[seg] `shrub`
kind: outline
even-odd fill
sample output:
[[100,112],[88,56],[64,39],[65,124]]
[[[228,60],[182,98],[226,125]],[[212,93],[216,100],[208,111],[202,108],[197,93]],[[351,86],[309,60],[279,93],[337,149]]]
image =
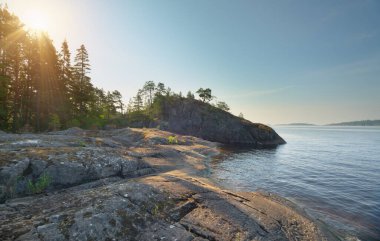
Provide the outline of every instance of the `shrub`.
[[41,193],[46,190],[46,188],[50,185],[51,181],[51,177],[47,174],[45,173],[42,175],[34,182],[31,180],[28,181],[27,186],[28,189],[30,193],[34,194]]
[[178,144],[178,140],[176,136],[170,136],[166,139],[168,139],[169,144]]

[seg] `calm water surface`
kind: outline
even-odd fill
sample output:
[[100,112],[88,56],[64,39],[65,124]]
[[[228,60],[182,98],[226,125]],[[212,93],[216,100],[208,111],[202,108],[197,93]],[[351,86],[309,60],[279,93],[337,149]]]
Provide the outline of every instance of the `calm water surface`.
[[263,189],[286,197],[300,205],[312,216],[321,220],[340,232],[356,236],[363,240],[380,240],[380,127],[313,127],[278,126],[274,128],[288,143],[273,149],[247,150],[230,150],[211,162],[211,177],[221,185],[227,188],[235,190],[252,190]]

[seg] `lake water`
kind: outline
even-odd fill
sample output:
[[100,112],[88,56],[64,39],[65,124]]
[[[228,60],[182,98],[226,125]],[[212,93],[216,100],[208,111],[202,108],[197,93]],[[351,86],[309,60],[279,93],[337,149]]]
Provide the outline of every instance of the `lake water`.
[[290,126],[275,126],[274,128],[288,143],[273,149],[246,150],[228,150],[219,157],[211,162],[211,178],[224,187],[238,191],[253,191],[261,189],[276,193],[293,201],[305,209],[309,215],[326,223],[339,233],[348,234],[363,240],[380,240],[380,127],[328,127],[312,126],[308,127]]

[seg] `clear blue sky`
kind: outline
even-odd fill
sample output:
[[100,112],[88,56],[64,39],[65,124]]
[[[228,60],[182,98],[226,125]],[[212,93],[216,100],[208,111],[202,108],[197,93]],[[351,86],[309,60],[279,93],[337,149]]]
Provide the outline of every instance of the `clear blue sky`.
[[270,124],[297,122],[325,123],[366,119],[380,119],[380,0],[325,0],[305,1],[301,0],[225,1],[192,0],[184,1],[137,0],[133,1],[77,0],[34,0],[0,0],[0,2],[8,2],[9,8],[22,18],[28,11],[39,11],[48,21],[47,30],[58,47],[66,37],[72,52],[83,42],[88,49],[92,68],[91,76],[94,84],[107,90],[118,89],[127,101],[147,80],[161,81],[176,91],[194,91],[200,87],[210,87],[215,96],[229,104],[234,114],[241,112],[250,120]]

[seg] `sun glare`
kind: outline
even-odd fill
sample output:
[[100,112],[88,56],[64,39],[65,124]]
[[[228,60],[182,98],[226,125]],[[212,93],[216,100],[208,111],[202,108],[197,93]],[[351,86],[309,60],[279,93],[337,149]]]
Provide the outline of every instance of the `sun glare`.
[[46,17],[40,12],[36,11],[30,11],[24,16],[23,21],[25,25],[28,30],[37,31],[46,31],[48,26],[48,22]]

